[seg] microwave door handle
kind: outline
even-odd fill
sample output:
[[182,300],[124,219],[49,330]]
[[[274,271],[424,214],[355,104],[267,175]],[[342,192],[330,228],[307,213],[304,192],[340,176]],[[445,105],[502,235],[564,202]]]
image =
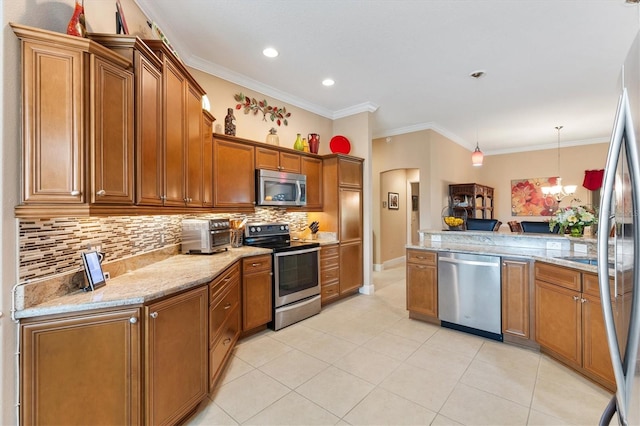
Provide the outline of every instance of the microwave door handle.
[[296,180],[297,193],[296,200],[296,205],[300,205],[301,203],[301,188],[300,181],[298,180]]

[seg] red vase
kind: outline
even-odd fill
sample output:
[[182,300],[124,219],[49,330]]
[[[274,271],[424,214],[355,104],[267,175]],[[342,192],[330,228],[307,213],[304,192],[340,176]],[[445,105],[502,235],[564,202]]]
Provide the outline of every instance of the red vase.
[[74,12],[68,24],[66,33],[70,35],[82,37],[86,37],[86,30],[84,13],[83,2],[81,3],[77,0],[76,0]]

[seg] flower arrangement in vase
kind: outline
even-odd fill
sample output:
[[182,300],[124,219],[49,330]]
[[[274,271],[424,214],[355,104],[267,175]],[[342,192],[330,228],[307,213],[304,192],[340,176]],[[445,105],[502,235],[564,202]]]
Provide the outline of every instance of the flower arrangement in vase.
[[597,224],[597,212],[593,207],[582,205],[580,206],[571,206],[558,209],[550,220],[549,225],[550,230],[554,229],[556,225],[559,227],[559,233],[563,234],[568,230],[571,236],[576,237],[582,236],[584,231],[584,227]]

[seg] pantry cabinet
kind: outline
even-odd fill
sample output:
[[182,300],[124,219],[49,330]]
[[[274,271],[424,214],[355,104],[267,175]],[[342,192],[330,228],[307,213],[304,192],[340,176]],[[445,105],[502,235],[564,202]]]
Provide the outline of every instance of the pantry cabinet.
[[125,308],[103,311],[96,311],[25,320],[20,323],[21,345],[20,368],[20,420],[22,425],[47,424],[125,424],[136,425],[142,423],[141,394],[142,381],[140,308]]
[[202,286],[149,305],[144,308],[145,320],[145,424],[175,424],[198,405],[206,397],[209,387],[207,377],[209,353],[208,320],[209,299],[207,286]]
[[437,253],[429,251],[408,249],[406,253],[406,302],[410,317],[438,322],[438,286],[437,263]]
[[64,213],[68,215],[86,215],[92,205],[132,205],[134,195],[133,172],[133,75],[129,70],[132,65],[131,61],[91,40],[11,23],[13,30],[21,41],[22,58],[23,140],[21,205],[16,208],[16,215],[47,217]]
[[535,262],[535,313],[536,339],[542,350],[600,383],[610,389],[615,389],[615,382],[606,340],[606,334],[601,309],[601,302],[597,288],[597,275],[581,272],[581,271],[540,262]]

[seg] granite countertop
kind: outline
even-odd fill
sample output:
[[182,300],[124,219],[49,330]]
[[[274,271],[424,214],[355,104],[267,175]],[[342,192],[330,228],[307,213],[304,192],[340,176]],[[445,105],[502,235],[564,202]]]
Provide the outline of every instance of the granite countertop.
[[[492,255],[541,261],[594,273],[597,273],[597,266],[566,259],[567,257],[596,259],[595,248],[596,240],[591,238],[574,238],[552,235],[518,234],[481,231],[469,231],[459,232],[428,230],[420,230],[421,238],[420,243],[407,245],[408,249],[428,250],[448,252],[463,252]],[[554,248],[548,248],[548,242],[554,243]],[[576,250],[577,246],[587,250]],[[610,275],[615,271],[609,269]]]
[[210,255],[176,255],[169,258],[118,276],[107,281],[106,285],[92,292],[86,292],[79,290],[69,294],[51,299],[37,305],[15,312],[15,319],[21,319],[38,316],[73,312],[104,308],[111,308],[120,306],[139,305],[188,289],[208,283],[220,273],[236,261],[244,257],[273,253],[268,249],[244,246],[240,248],[232,248],[227,251]]

